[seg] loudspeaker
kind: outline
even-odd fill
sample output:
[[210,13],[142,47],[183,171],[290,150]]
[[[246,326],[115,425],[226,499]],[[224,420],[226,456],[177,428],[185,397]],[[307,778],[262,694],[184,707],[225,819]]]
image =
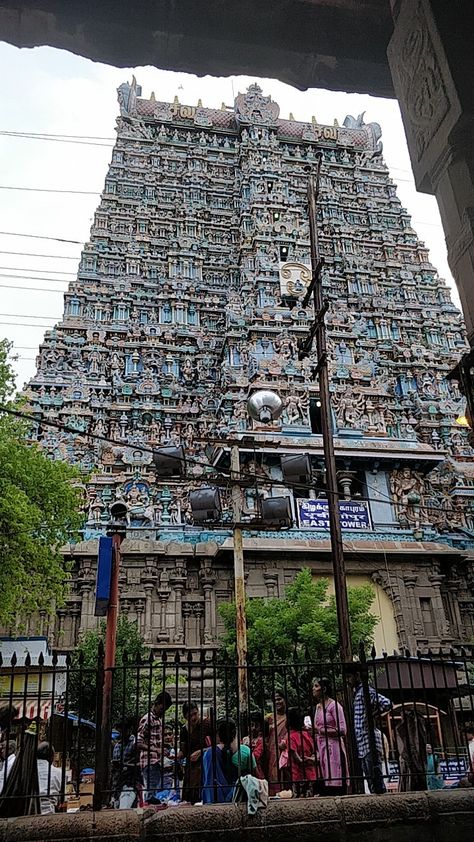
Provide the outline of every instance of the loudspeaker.
[[311,466],[309,454],[297,454],[299,455],[281,456],[281,463],[283,479],[291,485],[309,485],[311,482]]
[[185,455],[183,446],[169,446],[158,449],[153,452],[153,461],[158,474],[159,478],[163,477],[182,476],[185,472]]
[[218,489],[214,487],[206,487],[190,492],[189,498],[193,519],[195,523],[200,523],[218,520],[221,515],[221,503]]
[[288,497],[270,497],[262,500],[261,503],[262,519],[264,523],[270,525],[291,527],[293,523],[290,500]]

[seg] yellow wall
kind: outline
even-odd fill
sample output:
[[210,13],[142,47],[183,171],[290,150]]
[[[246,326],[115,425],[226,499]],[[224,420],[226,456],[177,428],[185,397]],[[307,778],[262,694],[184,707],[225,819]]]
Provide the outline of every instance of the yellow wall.
[[[366,584],[370,584],[375,593],[375,598],[371,608],[371,613],[380,619],[374,631],[374,644],[378,656],[384,651],[391,655],[394,649],[398,650],[399,646],[392,604],[388,596],[382,588],[371,580],[370,577],[362,575],[347,575],[347,584],[352,587]],[[334,594],[334,587],[333,580],[329,577],[329,592]],[[319,575],[314,578],[324,578]]]

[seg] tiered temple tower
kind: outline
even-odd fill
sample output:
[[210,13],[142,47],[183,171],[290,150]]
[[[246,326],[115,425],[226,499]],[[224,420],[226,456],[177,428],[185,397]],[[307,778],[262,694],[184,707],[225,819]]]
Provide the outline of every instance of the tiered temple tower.
[[[231,107],[216,110],[143,99],[135,81],[120,86],[117,137],[105,185],[75,281],[69,285],[62,322],[46,334],[38,356],[37,373],[26,390],[30,409],[38,419],[38,438],[50,457],[72,460],[88,475],[84,541],[65,550],[75,564],[72,595],[52,624],[43,617],[30,619],[30,633],[47,632],[60,649],[72,648],[80,632],[96,624],[93,614],[97,537],[104,532],[113,500],[125,500],[129,516],[121,579],[121,611],[136,619],[151,648],[214,646],[219,635],[218,603],[232,599],[232,536],[228,486],[221,480],[222,522],[204,529],[193,525],[188,490],[226,475],[230,441],[240,441],[242,472],[255,481],[242,491],[243,517],[255,518],[260,495],[290,496],[295,526],[290,530],[244,533],[248,595],[279,595],[301,566],[311,566],[315,576],[331,575],[329,536],[324,526],[325,484],[315,353],[299,361],[297,340],[307,335],[313,313],[300,305],[310,274],[307,172],[322,151],[318,228],[329,309],[327,320],[333,399],[335,445],[342,499],[359,515],[359,522],[343,522],[349,581],[371,581],[377,593],[374,609],[381,617],[377,643],[387,649],[455,644],[474,637],[474,455],[455,420],[462,410],[459,393],[445,376],[466,347],[462,318],[411,225],[383,159],[380,126],[347,116],[342,126],[279,119],[279,107],[254,84]],[[265,427],[250,420],[245,406],[250,393],[263,386],[278,392],[285,404],[281,420]],[[179,484],[157,477],[152,460],[152,449],[168,444],[185,445],[187,477]],[[315,481],[311,488],[281,488],[281,454],[310,453]],[[64,423],[78,434],[47,427],[40,419]]]

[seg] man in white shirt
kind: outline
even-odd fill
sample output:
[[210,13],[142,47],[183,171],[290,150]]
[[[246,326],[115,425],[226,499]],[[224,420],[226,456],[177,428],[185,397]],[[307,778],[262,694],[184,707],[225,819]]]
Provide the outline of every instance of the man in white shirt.
[[55,808],[59,805],[61,789],[61,770],[51,764],[54,757],[54,751],[48,742],[42,742],[38,744],[37,755],[37,760],[38,780],[41,810],[42,815],[56,812]]
[[9,776],[16,758],[16,744],[14,740],[10,740],[7,745],[5,742],[0,743],[0,795],[2,794],[3,788]]

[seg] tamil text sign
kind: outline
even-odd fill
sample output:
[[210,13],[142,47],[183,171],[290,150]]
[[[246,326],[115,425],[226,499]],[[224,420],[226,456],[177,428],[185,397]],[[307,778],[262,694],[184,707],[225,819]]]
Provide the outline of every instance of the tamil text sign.
[[[329,523],[328,500],[300,499],[297,502],[299,524],[301,528],[316,529],[329,529]],[[349,530],[360,529],[371,529],[371,523],[367,502],[345,501],[339,501],[339,507],[341,528]]]

